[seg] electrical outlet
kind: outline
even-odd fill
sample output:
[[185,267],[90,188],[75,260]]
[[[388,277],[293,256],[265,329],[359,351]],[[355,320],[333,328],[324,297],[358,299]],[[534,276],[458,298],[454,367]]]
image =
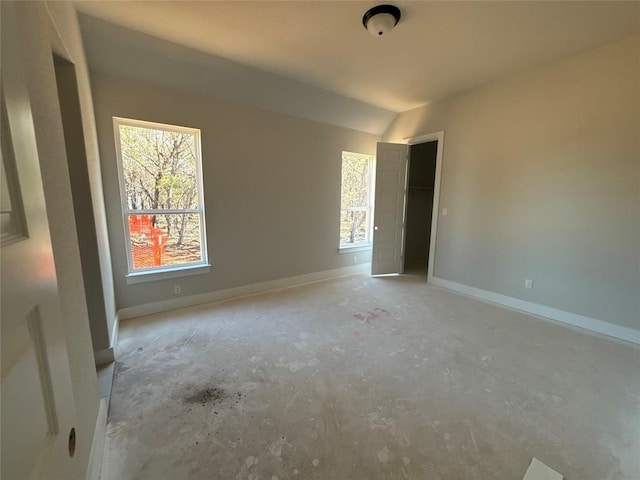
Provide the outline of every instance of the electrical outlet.
[[442,211],[442,216],[447,216],[448,214],[448,210],[447,208],[443,208]]
[[180,295],[181,293],[181,286],[179,285],[174,285],[174,294],[176,295]]
[[526,279],[525,282],[525,288],[528,289],[532,289],[533,287],[533,280],[529,279]]

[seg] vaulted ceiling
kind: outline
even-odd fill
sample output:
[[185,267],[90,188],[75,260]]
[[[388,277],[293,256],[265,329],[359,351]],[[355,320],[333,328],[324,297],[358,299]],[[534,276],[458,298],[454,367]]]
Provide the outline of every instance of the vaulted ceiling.
[[178,1],[77,1],[76,6],[84,15],[83,34],[90,45],[87,55],[103,55],[108,43],[108,35],[91,38],[97,24],[91,24],[92,17],[191,49],[271,74],[271,79],[294,82],[375,107],[381,116],[410,109],[533,67],[640,34],[640,2],[588,1],[556,2],[412,2],[404,1],[392,2],[402,10],[402,18],[394,31],[381,39],[370,36],[361,24],[362,14],[377,3],[365,1],[230,1],[200,2]]

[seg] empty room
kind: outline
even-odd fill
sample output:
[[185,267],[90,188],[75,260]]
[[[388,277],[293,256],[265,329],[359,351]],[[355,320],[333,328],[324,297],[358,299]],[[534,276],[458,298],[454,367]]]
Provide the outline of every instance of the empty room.
[[2,355],[0,476],[4,479],[170,480],[227,479],[251,480],[338,479],[639,480],[640,471],[640,2],[596,1],[549,2],[187,1],[4,1],[0,4],[2,61],[1,296]]

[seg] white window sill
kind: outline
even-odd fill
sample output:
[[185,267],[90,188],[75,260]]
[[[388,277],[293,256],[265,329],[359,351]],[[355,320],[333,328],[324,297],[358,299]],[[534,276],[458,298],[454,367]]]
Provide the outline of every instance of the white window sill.
[[339,247],[338,253],[341,254],[345,254],[358,252],[363,251],[368,251],[372,249],[372,245],[369,243],[365,244],[361,244],[350,246],[345,246]]
[[205,264],[203,265],[187,266],[168,269],[149,271],[130,273],[125,276],[127,284],[134,284],[180,277],[203,274],[210,272],[211,264]]

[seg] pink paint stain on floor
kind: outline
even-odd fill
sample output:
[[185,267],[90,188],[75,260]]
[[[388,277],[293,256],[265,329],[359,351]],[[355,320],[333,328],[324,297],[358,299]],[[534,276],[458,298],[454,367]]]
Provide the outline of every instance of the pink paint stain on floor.
[[353,336],[357,338],[361,337],[362,333],[360,330],[357,329],[353,331]]

